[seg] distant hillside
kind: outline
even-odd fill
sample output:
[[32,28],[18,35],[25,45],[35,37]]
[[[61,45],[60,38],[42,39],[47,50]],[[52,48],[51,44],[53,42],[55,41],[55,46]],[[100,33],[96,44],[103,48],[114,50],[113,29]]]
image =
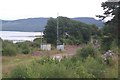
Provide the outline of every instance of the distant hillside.
[[90,17],[79,17],[77,18],[73,18],[71,19],[79,21],[89,24],[94,24],[99,27],[102,27],[104,25],[103,22]]
[[45,26],[47,23],[48,18],[29,18],[27,19],[22,19],[10,21],[2,21],[2,30],[5,31],[26,31],[30,32],[35,31],[43,31]]
[[[9,21],[10,20],[2,20],[2,30],[5,31],[26,31],[30,32],[37,31],[43,31],[47,23],[47,20],[50,18],[30,18],[26,19],[22,19]],[[70,19],[75,20],[83,22],[89,24],[94,24],[99,27],[102,27],[103,26],[103,22],[93,19],[95,18],[85,17],[80,17],[76,18],[72,18]]]

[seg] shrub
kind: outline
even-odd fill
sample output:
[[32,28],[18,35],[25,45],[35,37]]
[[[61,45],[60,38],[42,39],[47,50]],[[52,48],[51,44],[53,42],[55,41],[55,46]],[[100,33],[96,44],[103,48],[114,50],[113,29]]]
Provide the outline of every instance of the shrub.
[[89,58],[88,56],[84,62],[84,64],[83,64],[85,68],[88,72],[92,74],[97,78],[104,78],[105,73],[104,75],[105,66],[106,65],[104,65],[100,62],[94,58],[89,56]]
[[106,51],[110,49],[113,39],[109,36],[104,36],[101,41],[101,51]]
[[18,66],[14,69],[13,69],[10,75],[11,78],[24,78],[28,77],[27,71],[27,67],[25,66]]
[[110,48],[112,50],[117,54],[118,54],[118,47],[117,40],[113,40],[115,41],[112,41]]
[[28,47],[30,47],[28,43],[29,42],[19,42],[20,43],[17,43],[18,48],[19,47],[21,53],[25,54],[29,54],[30,52],[30,48]]
[[87,70],[84,66],[80,65],[78,68],[77,66],[76,73],[77,74],[79,78],[95,78],[95,76],[87,71]]
[[68,78],[76,76],[72,73],[74,73],[73,69],[72,71],[68,66],[67,69],[65,65],[61,63],[57,63],[56,65],[56,63],[47,61],[47,62],[44,63],[44,64],[33,62],[32,63],[32,64],[25,66],[20,66],[14,69],[13,70],[11,73],[11,77],[18,78]]
[[17,51],[15,47],[11,47],[8,46],[4,47],[2,51],[4,57],[5,56],[12,56],[17,54]]
[[63,39],[63,41],[65,44],[69,44],[72,45],[73,43],[73,41],[69,39]]
[[114,64],[114,68],[112,65],[112,67],[108,66],[106,66],[105,71],[105,78],[118,78],[119,76],[119,72],[118,68],[119,70],[118,64]]
[[74,72],[68,68],[65,68],[67,67],[62,64],[46,64],[42,66],[41,67],[41,68],[39,72],[40,73],[40,77],[45,78],[68,78],[72,77]]
[[83,58],[87,58],[88,56],[95,57],[96,56],[96,52],[94,48],[93,47],[89,45],[90,46],[87,46],[79,50],[78,51],[79,56]]
[[40,39],[42,38],[37,38],[33,40],[33,47],[38,47],[39,49],[41,42],[44,41]]
[[2,55],[5,56],[12,56],[17,54],[17,49],[16,45],[11,42],[7,41],[3,41],[2,48]]
[[[118,71],[117,66],[119,65],[116,65],[116,67],[112,67],[108,66],[105,65],[100,62],[95,58],[89,56],[83,61],[85,62],[80,61],[80,59],[75,58],[77,57],[72,58],[68,58],[64,59],[60,62],[57,62],[48,57],[43,57],[42,59],[38,60],[34,60],[31,64],[27,65],[25,65],[19,66],[12,70],[11,75],[10,73],[10,77],[15,78],[102,78],[109,77],[107,78],[111,77],[112,78],[117,77],[117,69]],[[112,71],[114,73],[111,73],[111,69]]]

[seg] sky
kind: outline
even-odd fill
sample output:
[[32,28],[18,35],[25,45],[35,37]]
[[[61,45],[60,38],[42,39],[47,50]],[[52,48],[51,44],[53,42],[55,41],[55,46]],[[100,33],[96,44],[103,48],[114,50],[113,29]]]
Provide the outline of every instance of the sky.
[[57,17],[57,13],[59,13],[59,16],[63,16],[71,18],[76,17],[92,17],[96,18],[95,15],[102,15],[103,13],[103,8],[101,7],[101,3],[106,1],[108,0],[0,0],[0,19],[5,20],[13,20],[29,18],[47,17],[51,17],[55,18]]

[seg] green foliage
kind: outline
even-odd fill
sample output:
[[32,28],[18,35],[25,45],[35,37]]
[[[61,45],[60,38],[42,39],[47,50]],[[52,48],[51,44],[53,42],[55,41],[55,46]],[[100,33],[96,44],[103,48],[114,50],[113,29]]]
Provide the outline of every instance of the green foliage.
[[88,72],[88,71],[84,66],[80,65],[78,68],[77,66],[76,73],[77,74],[79,78],[94,78],[96,77],[92,74]]
[[[12,71],[11,75],[9,76],[14,77],[30,78],[61,78],[68,77],[69,78],[74,76],[73,73],[74,72],[69,70],[71,69],[65,67],[65,65],[60,63],[54,63],[54,61],[50,62],[48,61],[43,64],[37,62],[36,64],[36,62],[32,62],[32,64],[30,65],[19,67],[18,67]],[[43,59],[45,59],[44,57]],[[48,60],[47,58],[46,60]]]
[[72,45],[73,43],[73,41],[69,39],[63,39],[63,41],[65,44],[69,44]]
[[112,40],[112,38],[108,36],[104,36],[101,41],[101,49],[102,51],[106,51],[110,49],[111,44]]
[[41,40],[41,38],[36,38],[35,40],[34,38],[33,45],[31,46],[36,47],[40,48]]
[[87,58],[88,56],[95,57],[97,53],[96,52],[94,48],[90,45],[87,46],[83,48],[78,51],[78,55],[82,58]]
[[[90,39],[91,35],[95,35],[98,31],[97,27],[94,25],[90,25],[77,21],[75,21],[65,17],[59,17],[56,19],[52,18],[49,19],[44,31],[44,37],[48,43],[55,44],[56,44],[57,40],[56,42],[57,38],[57,20],[58,18],[59,20],[59,25],[58,32],[59,30],[58,37],[60,42],[60,39],[67,39],[67,41],[65,41],[68,45],[68,43],[73,44],[87,43]],[[65,34],[67,33],[68,35]]]
[[[119,16],[120,12],[120,1],[116,2],[111,2],[107,1],[105,2],[104,2],[100,5],[102,6],[104,11],[103,15],[100,15],[96,16],[103,19],[101,20],[103,20],[109,16],[113,17],[112,18],[112,19],[107,21],[106,23],[105,21],[105,25],[102,30],[103,34],[103,36],[107,36],[110,38],[106,40],[104,37],[102,41],[103,41],[102,48],[103,46],[103,50],[111,49],[110,48],[111,43],[112,45],[112,41],[116,40],[117,45],[118,43],[118,48],[120,43],[120,42],[119,38],[120,40],[120,34],[119,36],[120,32],[119,29],[120,31],[120,27],[117,26],[120,25],[120,19],[119,21],[120,15]],[[116,38],[117,39],[119,40],[117,42]]]
[[[119,73],[118,70],[119,69],[118,64],[115,64],[115,62],[112,66],[112,67],[107,66],[107,69],[106,67],[104,71],[105,77],[106,78],[114,78],[112,77],[117,78],[118,78]],[[113,68],[113,66],[114,66],[114,67]]]
[[9,41],[5,41],[7,40],[3,41],[2,46],[2,55],[5,56],[13,56],[17,54],[18,52],[16,47],[18,47],[16,45]]
[[90,28],[92,32],[90,33],[93,35],[98,35],[99,33],[99,31],[98,26],[97,28],[95,24],[91,25],[91,28]]
[[30,43],[28,42],[21,42],[17,43],[17,45],[18,46],[20,51],[21,51],[21,53],[25,54],[29,54],[30,52]]
[[99,62],[98,60],[94,58],[89,56],[90,57],[86,57],[88,58],[86,59],[84,64],[85,70],[86,68],[88,72],[92,74],[96,77],[99,78],[104,77],[104,73],[105,67],[103,64],[104,63]]
[[[103,2],[101,5],[101,8],[102,6],[104,11],[103,15],[98,15],[96,16],[103,19],[101,20],[103,20],[108,17],[111,16],[113,17],[111,20],[106,22],[107,24],[112,23],[112,24],[117,24],[117,26],[120,22],[119,21],[120,14],[119,16],[120,12],[120,1],[113,2],[109,1],[105,1],[107,2]],[[115,23],[113,23],[113,22],[114,22]]]
[[2,41],[2,55],[5,56],[13,56],[19,53],[27,54],[30,53],[30,48],[32,44],[32,43],[28,41],[24,42],[20,42],[16,43],[16,44],[10,41],[4,40],[6,41]]
[[110,48],[112,50],[117,54],[118,54],[118,44],[116,42],[118,41],[116,41],[118,39],[116,39],[113,41],[112,42]]
[[52,18],[51,17],[48,21],[46,27],[45,25],[44,36],[45,40],[46,38],[47,43],[56,44],[57,36],[56,32],[57,34],[56,28],[57,24],[56,26],[56,20]]
[[12,78],[24,78],[28,77],[27,72],[27,67],[19,66],[17,66],[11,73]]
[[[20,77],[25,78],[101,78],[110,77],[111,74],[113,79],[115,77],[117,76],[117,69],[116,65],[117,66],[115,63],[116,67],[115,65],[116,68],[110,67],[108,64],[107,66],[99,61],[97,58],[94,58],[90,56],[89,56],[83,61],[81,60],[76,57],[68,58],[63,59],[61,62],[56,61],[49,57],[42,57],[42,58],[38,60],[34,60],[31,64],[27,65],[23,65],[19,66],[12,70],[11,74],[10,75],[11,78],[16,78]],[[114,73],[111,73],[111,69],[112,71]]]

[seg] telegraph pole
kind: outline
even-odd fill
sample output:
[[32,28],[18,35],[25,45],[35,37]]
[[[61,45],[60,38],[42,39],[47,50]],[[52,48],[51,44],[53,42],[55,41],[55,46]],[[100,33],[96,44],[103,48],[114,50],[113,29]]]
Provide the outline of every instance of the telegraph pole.
[[42,44],[42,30],[41,33],[41,50],[43,45]]
[[57,13],[57,46],[59,43],[59,31],[58,33],[59,25],[58,27],[59,23],[59,13]]

